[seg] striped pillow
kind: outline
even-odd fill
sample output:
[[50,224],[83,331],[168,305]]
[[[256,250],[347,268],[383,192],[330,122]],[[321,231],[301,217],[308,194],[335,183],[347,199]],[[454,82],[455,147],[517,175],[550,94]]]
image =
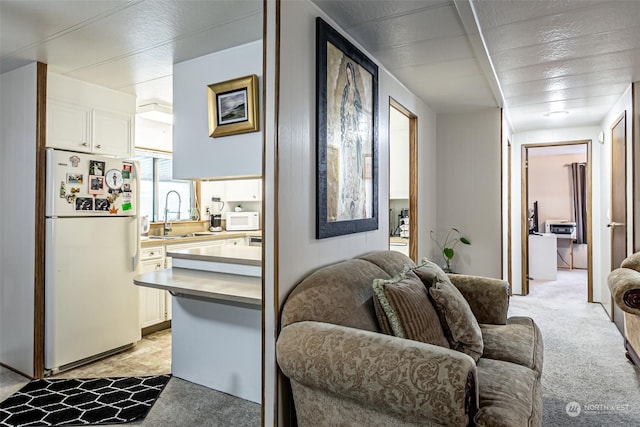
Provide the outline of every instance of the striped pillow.
[[449,348],[449,344],[446,338],[437,313],[430,301],[425,287],[421,281],[414,276],[406,277],[404,273],[389,280],[377,279],[373,281],[374,297],[374,304],[379,322],[383,332],[399,337],[427,343]]

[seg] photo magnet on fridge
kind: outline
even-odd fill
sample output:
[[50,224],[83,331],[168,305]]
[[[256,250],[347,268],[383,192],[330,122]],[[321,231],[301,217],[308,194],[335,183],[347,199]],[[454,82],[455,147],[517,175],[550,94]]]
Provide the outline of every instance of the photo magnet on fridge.
[[104,186],[104,181],[105,177],[103,176],[90,175],[89,178],[89,188],[88,193],[91,194],[104,194],[105,191]]
[[105,162],[101,161],[99,161],[91,160],[89,166],[89,175],[102,176],[104,175],[105,167]]
[[93,198],[83,197],[77,197],[75,201],[75,209],[81,211],[88,211],[93,210]]

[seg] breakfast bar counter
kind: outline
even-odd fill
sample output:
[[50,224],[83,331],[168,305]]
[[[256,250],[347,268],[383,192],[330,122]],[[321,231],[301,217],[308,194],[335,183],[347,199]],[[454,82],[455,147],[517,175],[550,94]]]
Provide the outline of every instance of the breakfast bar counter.
[[168,290],[172,295],[172,374],[179,378],[261,404],[262,304],[262,283],[259,277],[182,268],[173,268],[160,271],[144,273],[134,278],[135,285]]
[[212,247],[200,247],[187,249],[169,250],[166,255],[172,258],[173,267],[242,275],[246,276],[261,277],[262,253],[262,248],[251,246],[214,246]]

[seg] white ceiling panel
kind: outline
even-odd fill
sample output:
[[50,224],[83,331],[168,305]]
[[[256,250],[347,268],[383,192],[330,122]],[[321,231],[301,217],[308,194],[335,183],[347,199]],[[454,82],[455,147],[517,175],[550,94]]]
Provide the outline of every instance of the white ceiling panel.
[[375,52],[376,58],[385,64],[388,64],[395,70],[406,67],[412,67],[434,63],[473,59],[473,55],[469,48],[469,43],[466,36],[453,37],[449,38],[445,44],[442,40],[429,40],[405,46],[385,49]]
[[[548,127],[597,125],[632,81],[640,81],[640,0],[312,0],[398,79],[437,112],[467,111],[475,108],[504,106],[515,131]],[[103,0],[81,1],[45,0],[0,0],[0,73],[36,60],[48,63],[50,70],[135,94],[142,100],[157,99],[170,104],[172,97],[171,76],[173,64],[259,39],[262,35],[262,0]],[[543,115],[553,109],[566,109],[570,115],[553,121]]]

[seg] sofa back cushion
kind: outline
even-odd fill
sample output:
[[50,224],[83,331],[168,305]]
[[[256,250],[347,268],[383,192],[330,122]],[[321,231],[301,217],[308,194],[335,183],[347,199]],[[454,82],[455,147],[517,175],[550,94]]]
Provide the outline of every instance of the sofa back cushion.
[[399,337],[441,346],[449,349],[449,344],[446,338],[437,313],[429,299],[426,287],[418,278],[413,275],[406,276],[404,272],[389,280],[377,279],[373,282],[375,310],[382,330],[385,333]]
[[373,304],[373,296],[372,281],[377,278],[388,279],[392,277],[373,263],[360,259],[351,259],[321,268],[308,276],[298,284],[288,297],[282,311],[281,323],[283,328],[292,323],[309,320],[329,323],[371,331],[380,332]]
[[428,290],[429,295],[440,318],[442,326],[451,348],[462,352],[472,357],[477,361],[482,355],[484,346],[480,327],[467,301],[456,287],[452,284],[447,275],[439,266],[423,258],[422,264],[412,270],[421,278]]

